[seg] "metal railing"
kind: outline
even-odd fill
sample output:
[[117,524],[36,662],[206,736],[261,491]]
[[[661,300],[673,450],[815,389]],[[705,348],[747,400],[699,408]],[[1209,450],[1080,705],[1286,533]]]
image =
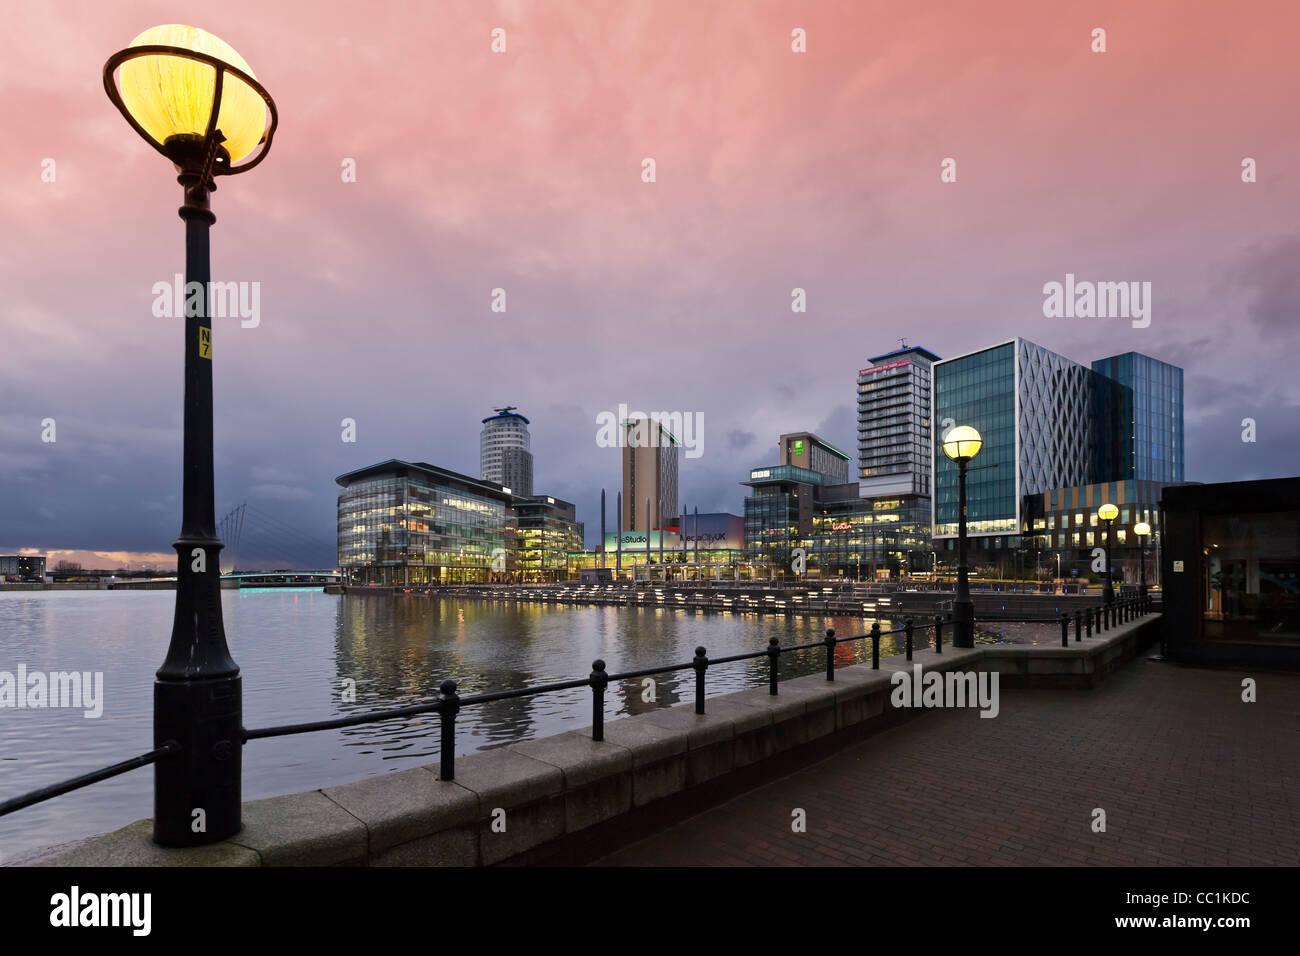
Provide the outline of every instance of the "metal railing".
[[[835,681],[835,650],[838,645],[871,640],[871,668],[880,669],[880,639],[888,635],[902,635],[905,660],[912,661],[916,634],[932,631],[934,652],[943,654],[943,629],[953,623],[951,611],[920,625],[908,616],[901,626],[882,630],[878,620],[866,634],[838,638],[830,628],[822,640],[784,646],[773,636],[764,650],[710,659],[704,646],[697,647],[693,659],[685,663],[607,674],[604,660],[596,659],[588,677],[460,698],[455,680],[443,681],[437,701],[358,713],[320,721],[243,730],[241,742],[342,728],[432,713],[440,714],[440,779],[453,781],[455,768],[455,724],[458,713],[466,707],[587,687],[592,691],[592,740],[604,740],[604,695],[608,683],[691,670],[695,672],[694,712],[700,715],[706,714],[706,673],[712,667],[767,657],[768,663],[768,688],[771,696],[779,695],[780,655],[818,648],[825,649],[825,680]],[[155,750],[96,771],[57,783],[0,803],[0,816],[153,763],[182,749],[181,745],[171,742]],[[1088,638],[1149,612],[1151,604],[1150,597],[1135,597],[1109,605],[1074,612],[1075,642],[1079,642],[1085,625]],[[1068,647],[1071,616],[1064,612],[1058,617],[1030,618],[981,617],[977,622],[1060,623],[1062,646]]]

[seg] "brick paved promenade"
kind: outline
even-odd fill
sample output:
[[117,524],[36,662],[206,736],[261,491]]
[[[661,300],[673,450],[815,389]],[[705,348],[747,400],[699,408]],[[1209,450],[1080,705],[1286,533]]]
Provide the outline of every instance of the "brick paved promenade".
[[[931,712],[606,857],[599,865],[1300,865],[1300,675],[1253,671],[1193,669],[1139,657],[1093,690],[1002,690],[1000,716],[981,720],[976,710]],[[1241,703],[1241,680],[1249,675],[1258,682],[1258,703]],[[1107,832],[1094,834],[1089,826],[1096,806],[1106,810]],[[791,832],[791,810],[807,810],[807,833]]]

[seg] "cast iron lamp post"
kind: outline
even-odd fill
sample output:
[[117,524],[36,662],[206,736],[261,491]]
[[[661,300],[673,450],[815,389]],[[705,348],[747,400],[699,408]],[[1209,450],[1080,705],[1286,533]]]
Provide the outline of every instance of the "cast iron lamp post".
[[1106,531],[1104,603],[1111,606],[1114,602],[1113,577],[1113,566],[1111,557],[1112,543],[1112,528],[1114,519],[1118,516],[1119,510],[1115,505],[1107,503],[1100,506],[1097,513],[1098,517],[1106,523]]
[[175,614],[169,649],[156,677],[154,700],[154,747],[175,744],[180,748],[155,763],[154,841],[163,846],[194,846],[223,840],[241,830],[242,687],[238,667],[230,655],[223,627],[214,500],[212,365],[212,330],[209,312],[209,229],[215,219],[208,204],[215,176],[242,173],[266,157],[277,122],[275,105],[241,56],[219,38],[191,26],[165,25],[147,30],[107,61],[102,74],[106,93],[134,130],[175,166],[185,197],[178,213],[185,223],[186,281],[183,448],[183,514],[180,535],[174,543],[178,556]]
[[1146,522],[1138,522],[1134,528],[1134,533],[1138,536],[1140,543],[1140,583],[1139,594],[1144,600],[1147,595],[1147,588],[1145,571],[1146,557],[1146,539],[1151,533],[1150,525]]
[[983,442],[977,430],[969,426],[958,426],[949,431],[942,444],[944,454],[958,465],[959,471],[959,545],[957,589],[953,604],[954,620],[953,647],[970,648],[974,646],[974,611],[968,585],[966,499],[966,475],[968,463],[979,453]]

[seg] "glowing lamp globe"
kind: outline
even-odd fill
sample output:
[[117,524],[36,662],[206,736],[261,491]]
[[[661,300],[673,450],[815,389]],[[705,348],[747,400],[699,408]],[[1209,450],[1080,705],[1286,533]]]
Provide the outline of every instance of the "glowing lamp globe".
[[1151,526],[1146,522],[1138,522],[1134,528],[1134,533],[1139,536],[1145,536],[1151,534]]
[[[199,28],[169,23],[146,30],[107,62],[104,73],[105,90],[134,128],[160,152],[181,166],[196,155],[209,159],[212,175],[240,172],[259,161],[269,147],[276,123],[275,105],[243,57],[223,40]],[[252,161],[238,165],[262,146]]]
[[978,454],[982,446],[982,439],[978,431],[970,426],[957,426],[948,432],[942,443],[944,454],[950,459],[958,463],[968,462]]
[[1114,520],[1119,514],[1119,510],[1115,505],[1107,503],[1099,507],[1097,514],[1100,519],[1106,521]]

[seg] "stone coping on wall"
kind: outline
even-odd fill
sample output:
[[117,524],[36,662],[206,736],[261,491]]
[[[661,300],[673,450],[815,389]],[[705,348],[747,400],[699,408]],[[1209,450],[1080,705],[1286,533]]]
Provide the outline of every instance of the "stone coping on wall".
[[925,710],[902,713],[891,705],[892,675],[901,670],[998,672],[1000,685],[1086,688],[1157,639],[1161,616],[1152,613],[1075,643],[1072,624],[1069,645],[982,645],[972,649],[916,649],[911,663],[902,655],[881,659],[879,671],[862,664],[836,669],[834,682],[818,674],[781,681],[776,697],[765,686],[709,698],[702,716],[688,702],[606,722],[604,742],[592,741],[590,728],[521,742],[457,758],[454,781],[442,781],[437,763],[386,774],[343,785],[247,802],[242,807],[243,830],[233,838],[200,848],[167,850],[151,842],[152,820],[140,820],[118,830],[27,858],[28,863],[44,866],[231,866],[434,865],[477,866],[524,860],[585,834],[617,832],[620,820],[651,819],[668,826],[734,791],[761,783],[834,748]]

